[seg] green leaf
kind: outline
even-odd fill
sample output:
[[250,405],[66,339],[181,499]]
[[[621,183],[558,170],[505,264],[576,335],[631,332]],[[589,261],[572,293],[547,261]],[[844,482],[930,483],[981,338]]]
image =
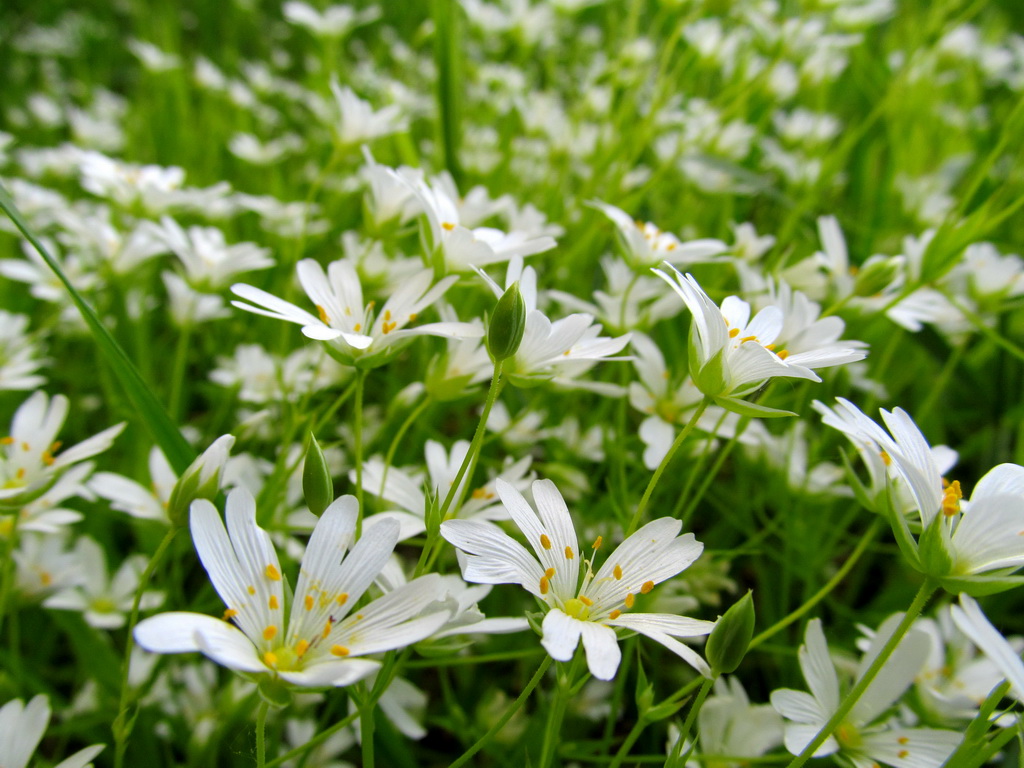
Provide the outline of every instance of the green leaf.
[[754,418],[775,418],[797,416],[794,412],[772,408],[741,399],[728,397],[715,397],[714,402],[727,410],[746,416]]
[[164,407],[142,377],[128,356],[102,323],[96,313],[74,287],[64,273],[60,265],[29,228],[6,189],[0,183],[0,207],[11,219],[24,236],[32,245],[66,288],[73,302],[82,315],[101,352],[111,366],[116,377],[120,382],[134,409],[140,416],[151,436],[179,475],[185,472],[196,456],[195,452],[169,417]]

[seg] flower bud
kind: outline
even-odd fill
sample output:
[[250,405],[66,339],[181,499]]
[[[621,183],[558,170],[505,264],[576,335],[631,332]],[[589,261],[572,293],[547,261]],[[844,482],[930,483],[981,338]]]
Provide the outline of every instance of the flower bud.
[[499,299],[491,318],[487,338],[487,347],[492,360],[499,362],[515,355],[521,343],[525,329],[527,309],[520,291],[519,282],[515,281]]
[[706,643],[705,654],[715,677],[725,673],[732,673],[739,665],[745,655],[753,634],[755,615],[752,594],[749,590],[743,597],[727,610],[725,614],[719,618]]
[[334,500],[334,489],[330,471],[323,453],[314,435],[311,432],[309,443],[304,460],[302,479],[302,488],[307,507],[318,518]]
[[896,277],[901,265],[901,259],[896,257],[882,259],[878,258],[869,259],[857,273],[853,291],[854,295],[862,297],[874,296],[884,290]]
[[187,526],[190,506],[194,500],[201,498],[213,500],[219,492],[222,473],[235,439],[233,435],[223,435],[213,442],[184,472],[173,489],[168,504],[168,515],[172,525],[178,527]]

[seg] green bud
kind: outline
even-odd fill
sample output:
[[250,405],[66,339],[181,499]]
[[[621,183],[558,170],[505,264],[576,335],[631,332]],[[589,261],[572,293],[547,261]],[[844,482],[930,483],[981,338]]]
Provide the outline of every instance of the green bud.
[[204,498],[212,501],[219,492],[222,473],[235,439],[233,435],[224,435],[215,440],[186,470],[179,479],[172,491],[168,504],[168,516],[173,526],[180,527],[187,525],[190,505],[195,499]]
[[745,655],[753,634],[755,619],[755,612],[751,594],[749,590],[743,597],[732,606],[719,618],[706,643],[705,654],[715,677],[725,673],[732,673],[739,665]]
[[505,292],[498,301],[492,316],[488,330],[487,347],[492,360],[498,362],[514,356],[520,345],[525,329],[527,309],[520,291],[519,282],[515,281]]
[[868,260],[857,273],[853,293],[857,296],[862,297],[873,296],[879,293],[892,283],[901,267],[900,260],[894,256],[890,258],[873,258]]
[[304,460],[302,479],[303,494],[308,508],[318,518],[334,500],[334,490],[332,478],[323,453],[314,435],[310,432],[310,440]]

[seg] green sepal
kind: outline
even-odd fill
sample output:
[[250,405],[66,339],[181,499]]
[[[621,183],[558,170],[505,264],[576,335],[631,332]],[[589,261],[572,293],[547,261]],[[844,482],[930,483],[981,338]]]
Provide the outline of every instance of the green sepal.
[[318,518],[334,500],[334,490],[332,478],[324,455],[314,435],[310,433],[309,442],[304,460],[302,479],[302,488],[307,507]]
[[715,677],[734,672],[744,657],[752,637],[755,623],[755,612],[752,596],[752,592],[748,590],[746,594],[729,608],[717,621],[706,642],[705,655]]
[[924,569],[918,551],[918,545],[911,532],[905,516],[898,511],[891,502],[891,485],[883,497],[884,508],[882,512],[886,515],[900,551],[914,570],[924,573]]
[[720,396],[712,398],[716,404],[730,411],[752,418],[775,418],[797,416],[794,412],[772,408],[748,401],[736,398]]
[[725,387],[724,364],[724,351],[720,350],[702,366],[696,355],[697,344],[693,334],[691,334],[688,352],[688,358],[689,370],[695,384],[702,393],[710,397],[717,397],[723,394]]
[[646,719],[647,713],[652,708],[654,697],[654,686],[649,682],[643,667],[642,661],[638,656],[637,661],[637,676],[634,696],[638,712],[641,717]]
[[954,571],[954,558],[949,545],[949,532],[946,517],[938,513],[922,532],[918,541],[918,553],[922,569],[925,574],[940,579],[947,577]]
[[272,706],[279,708],[283,708],[289,706],[292,702],[293,695],[290,687],[280,677],[269,675],[263,675],[258,682],[257,689],[261,699]]
[[973,597],[980,597],[1000,593],[1024,585],[1024,576],[997,575],[978,574],[980,575],[950,576],[939,579],[941,587],[951,594],[965,593]]

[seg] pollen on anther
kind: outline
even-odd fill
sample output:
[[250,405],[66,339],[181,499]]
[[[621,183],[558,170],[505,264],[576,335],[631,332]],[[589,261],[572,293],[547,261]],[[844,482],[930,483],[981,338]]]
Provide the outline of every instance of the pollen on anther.
[[265,640],[270,641],[276,636],[277,632],[277,625],[268,625],[263,632],[263,636]]
[[299,657],[303,656],[310,646],[310,643],[306,640],[302,638],[294,647],[295,655]]
[[456,224],[449,222],[444,222],[443,221],[442,226],[446,231],[451,231],[455,228]]
[[330,323],[330,319],[322,305],[317,304],[316,307],[319,317],[319,318],[324,324],[329,325]]
[[897,740],[899,744],[904,745],[908,744],[910,739],[906,736],[902,736],[897,739]]
[[549,537],[545,534],[541,534],[540,541],[542,547],[546,550],[550,550],[552,545]]
[[616,580],[621,580],[623,573],[621,566],[619,564],[615,564],[613,571],[613,575]]
[[234,616],[238,615],[238,611],[235,609],[229,608],[224,611],[223,616],[222,615],[223,620],[227,621],[234,617]]
[[598,550],[601,546],[603,542],[603,537],[599,535],[595,540],[592,546],[592,550]]
[[361,332],[362,326],[360,323],[356,323],[353,327],[354,332]]
[[322,633],[322,637],[325,638],[329,635],[332,629],[332,621],[328,620],[325,624]]
[[545,577],[549,579],[553,578],[557,570],[553,567],[548,567],[545,572]]
[[15,439],[11,436],[7,436],[0,439],[0,445],[10,445],[14,443]]
[[337,595],[336,600],[337,604],[340,606],[344,605],[347,601],[348,597],[348,593],[342,592]]
[[269,651],[264,653],[263,658],[265,663],[269,666],[274,666],[278,663],[278,659],[277,655]]
[[314,606],[314,598],[310,595],[306,595],[304,599],[304,606],[307,611],[311,611]]
[[566,558],[570,560],[574,558],[574,554],[572,549],[570,546],[566,546],[564,554]]
[[546,595],[549,591],[549,580],[547,576],[542,576],[539,583],[539,588],[542,595]]
[[627,608],[630,609],[634,606],[635,600],[635,595],[631,593],[627,593],[627,594],[624,600],[624,603]]
[[609,613],[608,620],[615,620],[621,616],[621,610],[615,609]]
[[778,356],[780,360],[784,360],[789,356],[789,352],[787,350],[783,349],[778,352],[777,355]]
[[330,650],[331,654],[336,656],[343,657],[350,655],[350,650],[344,646],[338,645],[333,645]]
[[738,335],[740,331],[739,328],[733,328],[728,331],[728,334],[730,338],[734,338]]
[[886,451],[882,450],[879,454],[885,466],[890,466],[892,462],[891,458]]
[[268,602],[268,606],[271,610],[275,610],[279,608],[279,603],[278,599],[276,595],[271,595]]
[[247,590],[250,595],[254,595],[256,594],[256,590],[254,586],[250,585],[248,587],[247,585]]
[[910,755],[908,750],[900,750],[897,754],[897,756],[901,759],[905,758]]
[[643,583],[640,590],[642,594],[648,594],[654,587],[654,582],[649,580]]
[[281,575],[276,566],[272,564],[268,564],[265,571],[267,578],[273,581],[281,581]]
[[582,594],[579,598],[580,602],[589,607],[593,605],[593,600],[588,597]]

